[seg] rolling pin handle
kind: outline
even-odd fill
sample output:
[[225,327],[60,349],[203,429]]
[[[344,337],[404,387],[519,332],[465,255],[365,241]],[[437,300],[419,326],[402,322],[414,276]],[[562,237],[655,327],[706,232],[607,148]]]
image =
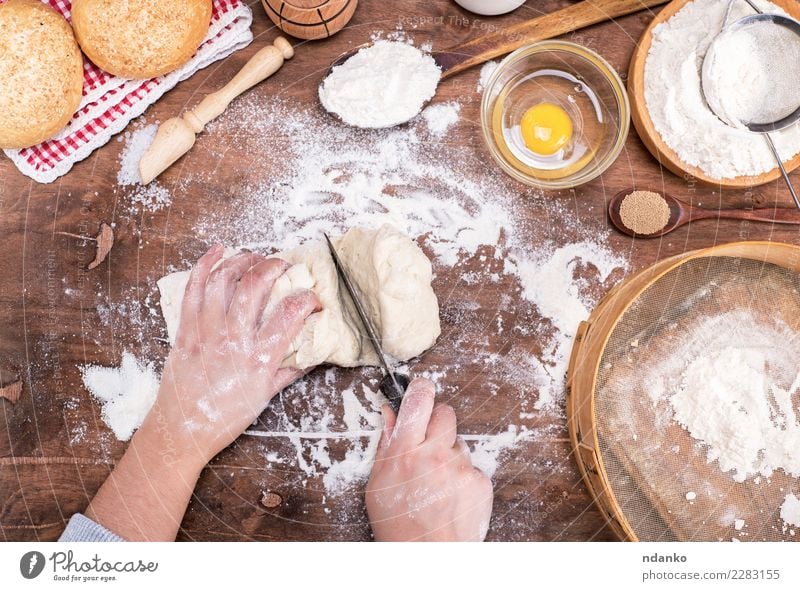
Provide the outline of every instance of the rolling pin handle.
[[291,59],[294,55],[294,50],[292,46],[285,37],[279,37],[275,39],[273,44],[282,54],[285,60]]
[[205,97],[196,108],[180,117],[171,119],[160,126],[153,142],[139,162],[140,177],[143,184],[147,184],[156,178],[183,155],[190,150],[194,143],[196,135],[202,132],[206,124],[221,114],[236,97],[273,74],[281,67],[285,60],[294,56],[294,49],[284,37],[278,37],[273,43],[257,52],[223,88]]
[[205,97],[192,113],[202,125],[201,128],[221,114],[236,97],[267,78],[277,71],[283,65],[287,51],[290,55],[294,54],[293,49],[286,39],[279,37],[274,43],[259,50],[223,88]]

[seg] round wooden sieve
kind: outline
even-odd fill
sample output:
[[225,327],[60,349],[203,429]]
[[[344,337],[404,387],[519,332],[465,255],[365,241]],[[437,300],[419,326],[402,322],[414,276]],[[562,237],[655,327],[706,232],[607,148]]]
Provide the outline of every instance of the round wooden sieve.
[[[740,483],[706,458],[706,449],[679,425],[653,410],[655,404],[640,385],[641,376],[674,341],[674,335],[696,326],[701,315],[742,310],[765,322],[781,321],[800,334],[800,247],[782,243],[738,242],[695,251],[665,259],[625,280],[608,293],[578,330],[569,365],[567,385],[567,417],[572,445],[582,476],[594,500],[617,535],[627,541],[713,541],[729,539],[778,541],[796,539],[780,518],[780,507],[788,491],[798,491],[798,481],[779,470],[769,478],[751,477]],[[775,347],[787,347],[790,343],[775,343]]]

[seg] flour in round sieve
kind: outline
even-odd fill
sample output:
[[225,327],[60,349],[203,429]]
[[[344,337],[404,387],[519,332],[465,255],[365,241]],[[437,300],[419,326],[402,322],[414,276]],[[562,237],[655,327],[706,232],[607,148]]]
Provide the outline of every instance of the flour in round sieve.
[[641,383],[656,404],[666,400],[675,420],[705,448],[708,461],[717,463],[721,471],[729,473],[737,483],[758,475],[768,477],[779,468],[792,477],[800,476],[800,420],[795,401],[800,384],[796,361],[799,335],[779,321],[769,324],[757,320],[744,309],[709,317],[686,331],[672,346],[672,354],[646,372]]

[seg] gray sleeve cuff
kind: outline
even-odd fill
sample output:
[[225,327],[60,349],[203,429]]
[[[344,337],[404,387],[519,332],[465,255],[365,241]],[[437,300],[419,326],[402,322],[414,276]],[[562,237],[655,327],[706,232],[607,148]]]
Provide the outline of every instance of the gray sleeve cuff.
[[124,539],[83,515],[79,513],[72,516],[65,530],[59,538],[59,542],[126,542]]

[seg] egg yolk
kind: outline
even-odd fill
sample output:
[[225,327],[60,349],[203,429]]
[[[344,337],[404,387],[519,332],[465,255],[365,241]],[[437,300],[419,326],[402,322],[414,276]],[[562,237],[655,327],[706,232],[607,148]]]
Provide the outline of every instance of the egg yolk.
[[538,154],[547,156],[555,154],[569,142],[573,133],[573,124],[567,112],[559,106],[551,103],[540,103],[528,109],[523,116],[520,123],[521,132],[523,140],[528,149]]

